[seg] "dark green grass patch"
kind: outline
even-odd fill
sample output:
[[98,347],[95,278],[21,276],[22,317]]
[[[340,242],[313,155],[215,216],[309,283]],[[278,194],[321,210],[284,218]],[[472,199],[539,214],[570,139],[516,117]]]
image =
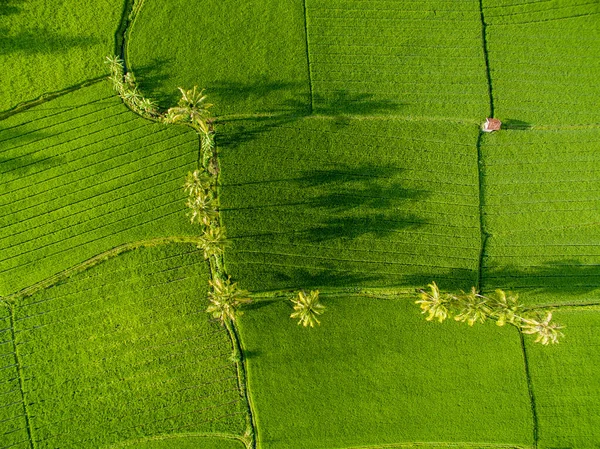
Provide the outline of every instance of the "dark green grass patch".
[[571,311],[555,311],[553,319],[566,325],[564,342],[557,346],[545,347],[533,343],[527,339],[527,351],[539,423],[539,449],[562,448],[595,449],[600,441],[600,317],[598,310],[573,310]]
[[130,112],[112,92],[109,82],[83,89],[21,113],[0,122],[0,293],[6,295],[121,244],[154,237],[192,234],[197,231],[187,221],[185,214],[185,196],[181,188],[185,174],[195,167],[198,155],[198,138],[187,128],[154,124]]
[[515,3],[511,1],[483,0],[484,12],[487,25],[487,42],[491,71],[496,116],[502,119],[509,119],[537,125],[552,124],[579,124],[600,122],[600,113],[597,100],[600,96],[600,86],[597,81],[600,74],[600,3],[587,0],[562,0]]
[[227,269],[245,288],[255,291],[290,288],[422,285],[436,278],[448,288],[467,288],[475,283],[480,241],[478,213],[477,128],[452,124],[378,120],[352,120],[342,117],[315,117],[284,123],[274,120],[244,121],[221,127],[218,142],[222,171],[221,205],[231,244],[226,253]]
[[289,318],[292,308],[287,301],[258,303],[255,308],[242,316],[240,324],[248,367],[248,378],[258,429],[258,437],[261,449],[298,448],[323,448],[378,445],[406,442],[478,442],[528,445],[532,443],[532,418],[520,344],[516,330],[500,328],[491,324],[466,330],[454,322],[442,325],[425,322],[418,309],[408,298],[397,300],[351,297],[325,298],[323,302],[327,308],[320,327],[312,329],[302,328]]
[[118,29],[124,1],[104,0],[85,2],[46,0],[1,0],[0,5],[0,65],[2,72],[0,87],[0,111],[4,111],[24,101],[31,100],[50,92],[55,92],[103,75],[108,72],[103,63],[104,56],[115,52],[115,33]]
[[306,0],[310,68],[316,111],[345,108],[351,111],[357,102],[368,100],[377,112],[391,115],[439,117],[479,121],[489,111],[485,63],[483,52],[479,3],[473,0],[457,2],[419,1]]
[[186,0],[170,0],[168,6],[158,0],[146,0],[131,30],[128,46],[128,61],[144,91],[159,99],[163,106],[171,106],[179,97],[178,86],[189,87],[196,85],[206,88],[218,114],[286,110],[296,114],[307,114],[310,104],[303,10],[302,1],[258,0],[207,0],[192,6]]
[[15,305],[15,336],[23,375],[25,399],[30,417],[31,433],[37,448],[59,447],[64,448],[103,447],[123,441],[166,434],[216,432],[241,435],[245,430],[246,405],[239,391],[236,367],[231,361],[232,345],[226,329],[210,321],[206,312],[207,269],[201,253],[190,245],[171,245],[166,247],[137,250],[108,261],[70,279],[62,284],[18,301]]
[[600,172],[598,168],[600,161],[600,132],[596,129],[580,130],[508,130],[485,137],[482,143],[485,200],[484,213],[485,228],[491,236],[488,241],[484,263],[484,288],[489,289],[498,288],[523,290],[527,297],[523,296],[523,301],[530,303],[538,292],[543,294],[535,302],[597,301],[600,297],[600,249],[597,244],[600,237]]

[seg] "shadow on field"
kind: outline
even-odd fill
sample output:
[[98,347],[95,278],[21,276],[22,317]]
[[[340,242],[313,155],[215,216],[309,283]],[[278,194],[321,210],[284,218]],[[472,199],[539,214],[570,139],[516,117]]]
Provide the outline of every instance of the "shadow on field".
[[216,100],[228,104],[247,102],[253,99],[273,94],[280,94],[291,99],[284,100],[278,105],[270,108],[253,117],[246,117],[238,119],[229,117],[217,118],[217,122],[231,124],[233,129],[224,134],[217,134],[218,145],[225,147],[235,147],[253,140],[262,134],[272,129],[290,124],[309,116],[316,115],[332,118],[334,126],[341,128],[348,125],[352,117],[388,114],[397,110],[401,104],[386,100],[375,99],[374,95],[365,93],[352,93],[345,90],[341,90],[324,95],[314,94],[311,102],[310,96],[305,92],[306,86],[302,83],[280,81],[263,78],[251,83],[224,82],[211,86],[206,90],[213,94]]
[[[4,27],[0,27],[0,55],[6,55],[14,53],[39,54],[59,53],[67,50],[72,47],[85,47],[100,43],[100,39],[90,36],[72,36],[60,34],[48,29],[35,28],[31,30],[23,31],[16,33],[11,33],[9,28]],[[25,4],[25,0],[0,0],[0,20],[5,16],[19,14],[22,10],[20,5]]]
[[287,285],[292,289],[296,289],[299,285],[306,289],[324,287],[322,286],[333,287],[347,287],[357,285],[361,285],[366,282],[377,281],[380,277],[364,273],[354,273],[323,269],[287,268],[281,271],[273,270],[273,278],[280,285]]
[[403,187],[400,169],[388,166],[380,166],[350,167],[338,166],[333,169],[314,170],[306,171],[294,183],[311,197],[307,207],[316,211],[321,218],[320,223],[304,232],[306,240],[316,243],[335,239],[353,240],[367,234],[379,239],[389,236],[402,230],[419,227],[424,221],[414,214],[398,212],[407,201],[423,199],[427,192]]
[[534,289],[540,292],[549,293],[584,294],[600,289],[600,264],[583,263],[575,259],[552,261],[536,267],[519,267],[511,266],[491,268],[484,272],[484,284],[494,285],[500,288],[521,288]]
[[170,93],[165,92],[163,88],[165,83],[170,77],[167,67],[174,62],[174,58],[155,58],[148,64],[141,66],[136,66],[133,70],[137,85],[141,87],[141,91],[145,97],[152,99],[165,108],[176,105],[181,97],[180,92],[177,90]]
[[513,119],[506,119],[502,121],[502,129],[513,130],[526,130],[530,129],[532,125],[529,123],[524,121]]

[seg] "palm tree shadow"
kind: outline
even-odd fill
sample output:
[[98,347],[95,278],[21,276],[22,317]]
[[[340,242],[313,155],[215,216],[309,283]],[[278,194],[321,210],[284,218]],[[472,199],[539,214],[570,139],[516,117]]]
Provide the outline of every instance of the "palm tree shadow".
[[301,177],[294,181],[300,189],[314,193],[307,206],[316,211],[321,219],[319,223],[303,232],[306,240],[315,243],[336,239],[353,240],[368,234],[371,238],[382,239],[400,231],[421,226],[425,222],[415,214],[403,212],[408,202],[420,200],[427,196],[426,192],[404,186],[401,176],[402,170],[391,166],[352,167],[338,165],[334,168],[305,171]]
[[163,87],[170,77],[169,71],[167,69],[174,60],[173,58],[155,58],[148,64],[135,67],[134,72],[136,83],[140,88],[140,90],[145,97],[155,100],[158,104],[164,108],[170,107],[176,104],[180,98],[179,90],[167,93]]
[[21,9],[19,5],[25,3],[25,0],[0,0],[0,16],[6,16],[20,13]]

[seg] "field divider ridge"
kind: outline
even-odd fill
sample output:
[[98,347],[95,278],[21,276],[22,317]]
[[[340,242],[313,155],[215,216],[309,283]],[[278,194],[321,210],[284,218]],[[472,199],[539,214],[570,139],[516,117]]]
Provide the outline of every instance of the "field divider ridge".
[[22,368],[22,363],[20,359],[15,337],[15,321],[14,308],[8,303],[2,301],[9,310],[10,325],[11,333],[11,340],[13,347],[13,352],[17,373],[19,389],[21,397],[29,445],[31,449],[35,449],[34,439],[32,435],[32,429],[27,402],[25,398],[24,379]]
[[162,237],[137,241],[124,244],[110,249],[74,266],[60,272],[19,291],[1,298],[0,299],[5,302],[9,302],[23,297],[30,296],[41,290],[52,286],[76,273],[82,272],[94,266],[99,263],[129,251],[141,248],[145,248],[174,243],[183,243],[198,244],[199,238],[195,236],[174,236],[170,237]]

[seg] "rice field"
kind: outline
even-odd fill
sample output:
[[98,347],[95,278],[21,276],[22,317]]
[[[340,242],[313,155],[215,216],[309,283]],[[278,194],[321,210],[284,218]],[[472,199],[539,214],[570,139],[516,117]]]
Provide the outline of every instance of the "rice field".
[[[301,449],[591,449],[599,447],[597,319],[600,287],[598,164],[600,3],[588,0],[304,0],[104,1],[81,5],[69,0],[0,1],[0,91],[0,448]],[[200,166],[199,137],[190,127],[161,124],[159,112],[141,117],[113,92],[102,59],[109,54],[122,58],[132,86],[157,102],[163,113],[181,99],[177,87],[206,89],[216,132],[216,156],[208,170],[217,186],[218,226],[228,235],[223,257],[203,259],[201,226],[189,224],[183,185],[186,174]],[[427,322],[414,303],[417,291],[433,281],[450,293],[475,287],[485,295],[499,288],[514,292],[530,311],[551,312],[565,334],[559,345],[542,346],[512,326]],[[214,281],[230,277],[255,300],[225,327],[204,312],[217,291]],[[325,309],[320,326],[306,330],[290,318],[294,293],[319,289]],[[502,120],[502,130],[488,135],[480,130],[486,116]]]

